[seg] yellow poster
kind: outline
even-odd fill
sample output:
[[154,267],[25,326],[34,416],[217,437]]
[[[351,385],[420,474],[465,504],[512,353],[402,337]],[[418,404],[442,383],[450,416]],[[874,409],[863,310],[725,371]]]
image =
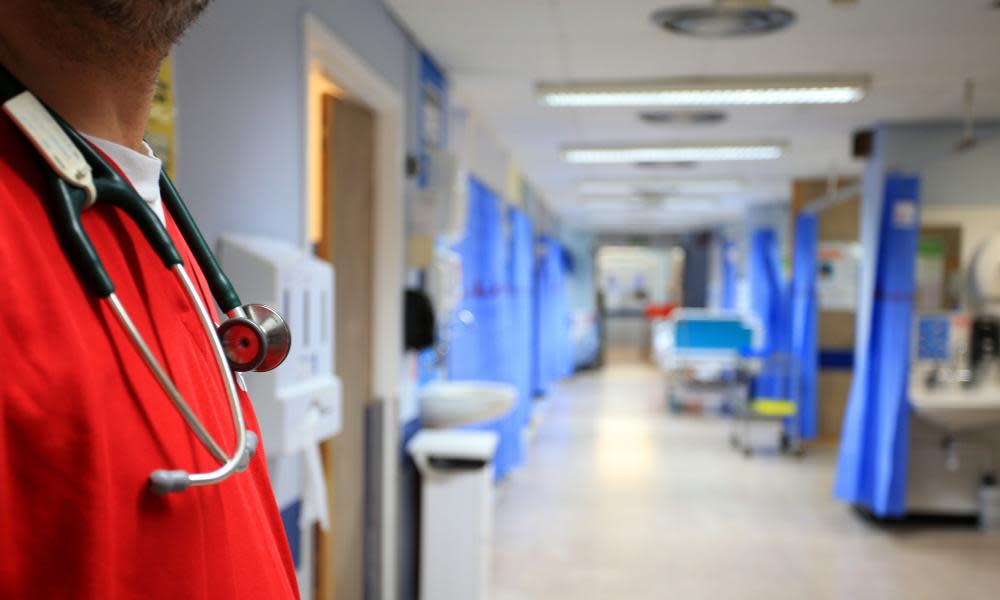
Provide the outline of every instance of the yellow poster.
[[172,57],[168,56],[163,63],[157,80],[154,98],[150,117],[145,134],[145,138],[157,157],[162,160],[167,173],[172,179],[175,175],[176,153],[175,111],[172,71]]

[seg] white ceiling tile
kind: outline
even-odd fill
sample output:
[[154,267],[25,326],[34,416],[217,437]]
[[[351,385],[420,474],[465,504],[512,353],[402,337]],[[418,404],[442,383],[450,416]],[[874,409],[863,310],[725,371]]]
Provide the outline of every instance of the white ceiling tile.
[[[962,115],[962,85],[967,76],[977,79],[977,108],[982,118],[1000,118],[1000,10],[990,10],[987,0],[862,0],[851,6],[836,6],[824,0],[775,0],[798,13],[798,21],[785,32],[754,38],[719,41],[683,38],[660,31],[648,18],[655,9],[668,5],[707,4],[709,0],[386,0],[391,7],[446,69],[465,100],[511,148],[528,177],[544,191],[555,210],[570,211],[576,202],[576,183],[584,177],[654,176],[745,176],[751,198],[775,198],[793,177],[826,176],[833,167],[847,173],[859,173],[862,165],[849,156],[851,132],[880,122],[955,119]],[[557,109],[540,106],[533,95],[535,82],[599,79],[634,79],[733,75],[746,76],[852,74],[870,74],[873,82],[869,96],[858,105],[725,108],[728,120],[712,126],[649,125],[638,121],[636,109]],[[780,160],[748,164],[707,164],[688,169],[673,167],[642,169],[626,165],[567,165],[559,157],[560,146],[572,143],[752,140],[785,139],[791,146]],[[614,225],[626,229],[641,223],[625,213]]]

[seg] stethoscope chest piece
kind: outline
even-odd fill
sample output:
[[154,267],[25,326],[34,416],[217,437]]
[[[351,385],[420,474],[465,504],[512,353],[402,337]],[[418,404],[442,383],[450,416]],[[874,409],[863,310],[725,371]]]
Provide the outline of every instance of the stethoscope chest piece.
[[269,306],[261,304],[249,304],[244,306],[218,327],[218,333],[225,355],[232,369],[241,372],[255,371],[264,372],[272,370],[281,364],[288,355],[291,345],[291,332],[285,321],[277,311]]

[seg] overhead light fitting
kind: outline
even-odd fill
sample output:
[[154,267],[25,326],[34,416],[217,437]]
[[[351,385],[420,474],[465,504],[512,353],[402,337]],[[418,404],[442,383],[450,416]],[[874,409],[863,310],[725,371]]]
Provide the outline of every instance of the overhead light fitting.
[[654,12],[651,17],[654,23],[672,33],[709,38],[739,37],[772,33],[790,26],[795,20],[795,13],[790,10],[772,5],[769,0],[716,0],[709,6],[668,7]]
[[563,157],[567,162],[584,164],[605,163],[632,163],[686,161],[723,161],[768,160],[779,158],[783,152],[783,144],[763,144],[673,145],[606,147],[568,147],[563,150]]
[[722,194],[738,192],[744,188],[744,181],[736,179],[658,179],[643,178],[639,179],[590,179],[581,181],[577,187],[577,192],[583,196],[632,196],[653,193],[664,195],[713,194]]
[[582,206],[588,211],[619,210],[625,210],[636,212],[653,210],[688,211],[716,210],[721,206],[718,197],[710,196],[628,197],[617,197],[589,197],[582,199]]
[[537,86],[537,93],[541,103],[555,107],[731,106],[837,104],[859,102],[865,95],[870,83],[867,77],[856,76],[847,78],[817,79],[801,78],[773,79],[718,78],[708,79],[668,80],[655,82],[617,83],[606,82],[563,84],[542,83]]

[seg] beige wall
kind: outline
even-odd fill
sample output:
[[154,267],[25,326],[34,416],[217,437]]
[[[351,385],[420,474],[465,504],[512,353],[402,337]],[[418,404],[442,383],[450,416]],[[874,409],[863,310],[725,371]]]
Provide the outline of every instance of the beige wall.
[[961,228],[962,236],[962,264],[963,268],[967,266],[978,245],[990,235],[1000,233],[1000,189],[997,189],[997,205],[937,205],[925,206],[922,210],[922,224],[935,226],[956,225]]

